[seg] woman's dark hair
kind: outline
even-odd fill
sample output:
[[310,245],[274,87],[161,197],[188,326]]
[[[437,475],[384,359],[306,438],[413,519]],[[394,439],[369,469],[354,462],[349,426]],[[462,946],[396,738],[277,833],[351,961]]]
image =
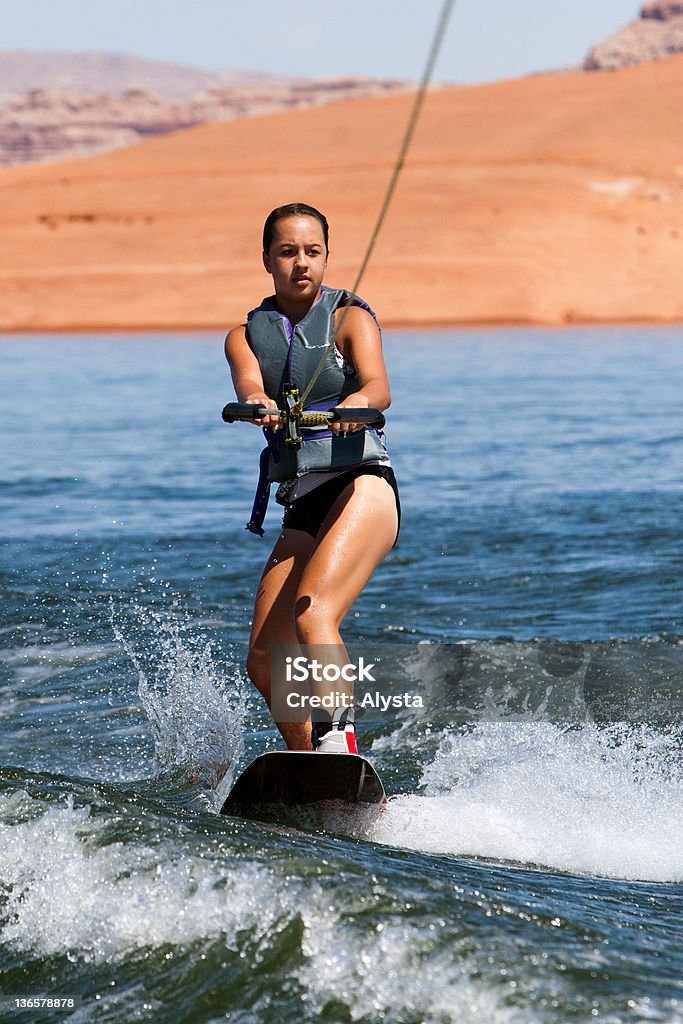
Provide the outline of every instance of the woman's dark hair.
[[263,249],[267,254],[272,243],[275,225],[279,220],[291,217],[309,216],[315,219],[321,224],[326,250],[329,250],[329,227],[327,219],[320,211],[304,203],[291,203],[274,209],[268,216],[264,224],[263,237]]

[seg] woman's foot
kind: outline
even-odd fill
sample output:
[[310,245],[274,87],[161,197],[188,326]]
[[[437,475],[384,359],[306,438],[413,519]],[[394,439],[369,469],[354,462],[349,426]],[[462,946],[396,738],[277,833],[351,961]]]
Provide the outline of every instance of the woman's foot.
[[347,753],[358,754],[355,734],[354,715],[354,709],[338,707],[334,712],[332,717],[323,722],[318,721],[313,724],[313,743],[315,751],[321,753]]

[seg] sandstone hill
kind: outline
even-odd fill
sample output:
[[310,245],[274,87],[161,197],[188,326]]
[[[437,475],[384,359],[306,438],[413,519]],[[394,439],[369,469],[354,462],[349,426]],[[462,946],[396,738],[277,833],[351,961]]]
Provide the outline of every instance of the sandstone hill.
[[593,48],[585,59],[584,70],[611,70],[671,56],[683,52],[683,0],[658,0],[643,5],[638,18]]
[[[601,75],[577,73],[543,75],[467,88],[443,88],[430,94],[384,230],[361,290],[387,324],[683,321],[683,159],[680,142],[683,55]],[[269,291],[270,281],[260,265],[260,233],[264,215],[279,202],[309,201],[327,211],[332,225],[329,284],[350,286],[363,254],[393,166],[413,98],[398,94],[200,126],[83,160],[0,169],[0,324],[5,330],[222,328],[238,322]]]
[[213,87],[209,92],[185,101],[168,102],[142,89],[129,89],[122,95],[83,95],[35,90],[6,104],[0,111],[0,165],[53,161],[96,153],[131,145],[149,136],[169,133],[202,124],[323,104],[346,98],[404,92],[410,87],[404,82],[354,77],[319,81],[277,80],[246,82]]
[[311,106],[347,98],[403,92],[410,88],[409,82],[350,77],[318,81],[244,72],[207,73],[195,68],[110,54],[21,54],[0,52],[0,165],[49,161],[81,156],[131,145],[149,136],[163,134],[210,122]]
[[165,100],[181,100],[224,84],[221,74],[183,64],[153,60],[117,53],[0,50],[0,97],[23,94],[38,89],[48,91],[84,95],[102,94],[119,95],[130,89],[143,88]]

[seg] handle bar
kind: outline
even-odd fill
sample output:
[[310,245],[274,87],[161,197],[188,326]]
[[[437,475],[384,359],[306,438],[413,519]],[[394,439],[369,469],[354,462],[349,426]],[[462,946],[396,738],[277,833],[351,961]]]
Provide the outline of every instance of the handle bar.
[[[361,423],[382,428],[385,423],[385,418],[382,412],[374,408],[335,408],[328,411],[314,411],[304,412],[296,419],[300,426],[318,426],[333,422]],[[222,411],[222,418],[227,423],[232,423],[238,421],[248,422],[275,414],[277,410],[269,409],[262,405],[254,404],[228,403]],[[280,419],[284,421],[284,414],[279,412]]]

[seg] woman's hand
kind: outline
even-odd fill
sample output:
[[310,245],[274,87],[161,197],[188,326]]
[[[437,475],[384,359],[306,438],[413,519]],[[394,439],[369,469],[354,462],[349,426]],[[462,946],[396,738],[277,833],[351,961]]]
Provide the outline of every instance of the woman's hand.
[[[345,399],[337,404],[336,408],[369,408],[369,402],[367,397],[360,392],[358,392],[349,396]],[[335,436],[349,432],[355,432],[364,429],[364,424],[347,422],[342,420],[342,421],[333,422],[329,424],[329,429]]]
[[251,421],[256,425],[273,429],[280,429],[282,425],[279,414],[279,410],[276,403],[261,391],[255,391],[247,396],[244,400],[244,404],[257,405],[261,405],[274,410],[274,414],[265,416],[261,418]]

